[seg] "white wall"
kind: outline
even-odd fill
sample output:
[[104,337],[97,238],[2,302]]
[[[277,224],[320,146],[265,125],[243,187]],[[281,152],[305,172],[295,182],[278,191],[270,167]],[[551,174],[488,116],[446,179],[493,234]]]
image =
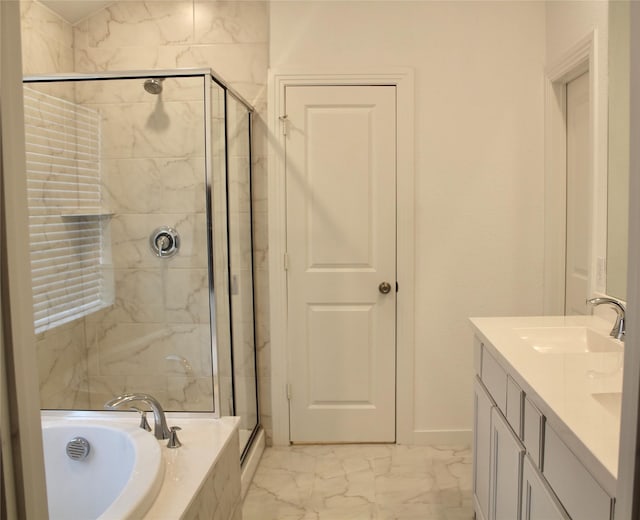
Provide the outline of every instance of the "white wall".
[[336,68],[358,71],[364,68],[413,67],[416,80],[416,314],[414,442],[428,442],[436,431],[457,432],[471,429],[472,334],[467,321],[468,316],[542,314],[543,269],[543,74],[545,55],[545,5],[541,2],[271,2],[270,63],[272,69],[303,68],[316,72]]

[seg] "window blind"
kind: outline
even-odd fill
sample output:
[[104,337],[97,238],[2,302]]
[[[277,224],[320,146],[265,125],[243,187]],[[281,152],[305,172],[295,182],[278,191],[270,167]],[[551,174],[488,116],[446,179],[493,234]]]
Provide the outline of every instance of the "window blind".
[[103,246],[103,220],[101,215],[100,166],[100,120],[98,112],[64,99],[47,94],[25,86],[24,95],[30,251],[34,301],[34,320],[36,332],[42,332],[91,313],[104,305],[104,283],[101,266]]

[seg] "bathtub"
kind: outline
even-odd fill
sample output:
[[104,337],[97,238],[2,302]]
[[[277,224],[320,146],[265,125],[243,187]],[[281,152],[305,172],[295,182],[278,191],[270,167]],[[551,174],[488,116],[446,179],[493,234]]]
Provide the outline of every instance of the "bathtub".
[[[43,439],[48,500],[50,520],[155,520],[205,518],[216,520],[227,520],[241,518],[241,493],[237,417],[216,418],[208,413],[167,413],[169,426],[180,426],[179,438],[183,445],[176,449],[166,448],[167,440],[159,441],[150,433],[139,428],[137,412],[73,412],[51,411],[42,413]],[[66,452],[67,442],[76,437],[85,437],[92,447],[84,460],[71,460]]]
[[[43,441],[49,514],[50,520],[80,519],[84,520],[133,519],[138,520],[148,511],[160,490],[164,475],[160,446],[154,437],[131,421],[73,417],[61,418],[43,417]],[[73,441],[79,438],[88,442],[88,453],[84,453],[84,441]],[[72,455],[66,454],[68,444]]]

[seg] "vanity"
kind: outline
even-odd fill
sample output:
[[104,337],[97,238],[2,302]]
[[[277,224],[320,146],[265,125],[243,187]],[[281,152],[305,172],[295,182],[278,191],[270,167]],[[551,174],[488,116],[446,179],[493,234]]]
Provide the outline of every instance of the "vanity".
[[623,343],[610,337],[611,323],[595,316],[549,316],[545,317],[481,318],[470,319],[474,329],[474,419],[473,502],[477,520],[611,520],[613,516],[617,475],[622,385]]

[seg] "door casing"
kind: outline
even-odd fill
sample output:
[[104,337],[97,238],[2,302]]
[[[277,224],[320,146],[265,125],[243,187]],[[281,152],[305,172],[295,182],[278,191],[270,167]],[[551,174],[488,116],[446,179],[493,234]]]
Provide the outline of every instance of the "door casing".
[[589,142],[592,154],[590,160],[593,199],[592,203],[589,290],[590,295],[604,294],[606,287],[606,271],[603,266],[606,253],[607,177],[606,136],[599,131],[599,116],[601,109],[599,102],[601,89],[598,82],[597,33],[595,29],[570,48],[555,64],[547,68],[545,82],[545,177],[544,186],[545,210],[544,239],[545,243],[543,308],[546,315],[564,315],[565,260],[566,245],[566,84],[585,72],[589,74],[590,105]]
[[272,441],[275,446],[289,444],[289,410],[287,394],[288,373],[287,316],[287,280],[285,268],[286,238],[286,207],[285,140],[286,122],[284,111],[286,86],[308,85],[391,85],[396,87],[397,97],[397,256],[396,260],[398,289],[397,297],[396,368],[396,441],[401,444],[414,444],[414,378],[413,369],[414,347],[415,228],[414,173],[414,79],[412,69],[401,68],[374,72],[328,71],[319,73],[305,70],[271,70],[269,74],[269,102],[268,117],[270,142],[268,183],[269,265],[272,424]]

